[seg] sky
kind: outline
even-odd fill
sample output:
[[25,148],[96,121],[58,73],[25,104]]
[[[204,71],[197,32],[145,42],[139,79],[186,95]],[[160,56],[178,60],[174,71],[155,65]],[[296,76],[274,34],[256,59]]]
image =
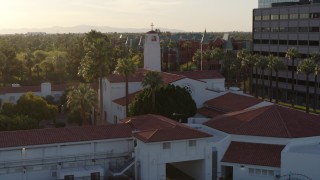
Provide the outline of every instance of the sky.
[[156,28],[164,28],[175,29],[192,32],[197,32],[202,31],[206,28],[210,32],[233,31],[251,31],[252,23],[252,9],[257,8],[258,0],[0,0],[0,29],[38,28],[44,28],[56,26],[70,27],[80,25],[103,26],[107,26],[119,28],[149,28],[152,21]]

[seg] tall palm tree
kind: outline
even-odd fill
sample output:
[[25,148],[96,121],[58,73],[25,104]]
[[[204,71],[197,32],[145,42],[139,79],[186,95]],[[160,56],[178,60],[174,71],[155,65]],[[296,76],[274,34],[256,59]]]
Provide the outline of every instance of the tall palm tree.
[[67,95],[67,105],[73,112],[76,111],[76,112],[79,111],[82,119],[82,125],[88,125],[88,117],[92,108],[97,106],[98,96],[97,98],[97,93],[92,89],[91,89],[89,85],[81,84],[76,88],[73,88]]
[[262,99],[264,99],[265,95],[264,77],[264,72],[268,65],[268,61],[267,57],[263,56],[261,56],[258,61],[257,63],[257,67],[259,67],[260,71],[260,78],[262,82],[261,89],[262,89],[261,92]]
[[244,49],[243,49],[237,53],[237,58],[240,62],[241,64],[241,69],[243,80],[243,90],[245,94],[246,92],[246,81],[247,75],[248,63],[248,59],[247,61],[249,54],[249,52]]
[[277,57],[276,56],[273,60],[273,70],[275,71],[276,75],[276,98],[275,102],[278,103],[279,99],[279,88],[278,83],[279,79],[278,81],[279,77],[279,71],[285,69],[285,65],[283,61],[282,61]]
[[268,91],[269,97],[269,101],[271,102],[273,98],[272,91],[272,73],[274,68],[274,64],[275,58],[271,53],[267,58],[268,59],[268,63],[267,67],[269,71],[269,93]]
[[187,62],[186,60],[187,64],[187,70],[189,70],[189,60],[190,48],[192,48],[192,42],[190,41],[185,41],[182,45],[182,46],[187,52],[187,56],[186,54]]
[[30,81],[32,74],[32,68],[34,65],[33,58],[34,58],[32,53],[30,52],[26,52],[28,53],[25,53],[24,57],[24,61],[26,68],[27,66],[28,72],[28,78]]
[[318,76],[320,72],[320,55],[318,52],[317,54],[313,54],[311,57],[313,60],[315,65],[314,74],[314,101],[313,108],[315,112],[318,107],[318,84],[319,86],[318,81]]
[[136,71],[137,68],[135,64],[131,59],[127,58],[123,58],[118,60],[115,70],[115,73],[118,74],[123,75],[125,78],[125,88],[126,106],[126,112],[125,116],[127,117],[128,113],[129,100],[128,93],[129,95],[128,84],[128,80],[129,76],[133,75]]
[[291,62],[291,95],[292,93],[291,99],[291,103],[293,107],[294,105],[294,101],[295,97],[294,99],[295,94],[294,89],[294,79],[295,81],[294,74],[295,64],[294,62],[296,58],[297,58],[299,54],[296,48],[289,48],[286,53],[286,56],[285,57],[289,59]]
[[306,112],[309,113],[309,76],[312,72],[313,74],[314,68],[314,62],[312,58],[307,58],[305,59],[298,65],[297,70],[299,73],[304,73],[306,77]]
[[155,108],[156,100],[155,94],[156,90],[164,84],[164,82],[160,73],[156,71],[148,71],[144,78],[142,82],[142,86],[151,88],[152,94],[152,106],[153,112],[155,112]]
[[252,56],[253,60],[253,64],[254,62],[253,66],[255,69],[255,85],[256,83],[255,92],[255,97],[258,97],[259,90],[258,77],[259,62],[261,57],[259,54],[255,54]]

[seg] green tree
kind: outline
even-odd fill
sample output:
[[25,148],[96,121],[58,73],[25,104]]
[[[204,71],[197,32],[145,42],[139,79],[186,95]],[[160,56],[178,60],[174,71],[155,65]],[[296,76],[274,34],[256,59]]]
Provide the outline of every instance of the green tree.
[[223,56],[223,50],[220,48],[214,48],[214,49],[210,51],[209,56],[210,54],[210,59],[211,59],[215,61],[219,64],[221,64],[221,59]]
[[318,87],[319,85],[318,80],[318,76],[320,72],[320,54],[318,53],[316,54],[312,54],[311,58],[313,59],[315,65],[314,74],[314,101],[313,108],[315,112],[318,107]]
[[152,107],[153,111],[155,111],[156,103],[156,90],[160,88],[164,83],[164,82],[160,73],[155,71],[148,71],[144,78],[142,82],[142,86],[145,88],[149,88],[151,89],[152,97]]
[[29,80],[32,78],[32,68],[34,65],[34,60],[33,62],[34,57],[32,53],[31,52],[27,52],[25,53],[23,59],[24,57],[24,64],[26,67],[28,71],[27,75]]
[[109,75],[110,71],[110,67],[112,66],[112,50],[110,41],[108,37],[100,32],[93,30],[88,33],[86,33],[83,41],[83,45],[85,53],[85,57],[81,60],[78,74],[82,77],[89,82],[93,82],[94,81],[99,80],[100,98],[100,120],[103,120],[104,113],[103,112],[103,98],[102,77]]
[[187,69],[189,72],[189,64],[188,66],[189,62],[190,52],[190,48],[194,47],[193,46],[191,41],[184,41],[182,45],[182,49],[183,47],[186,52],[185,56],[186,60],[185,60],[187,63]]
[[[286,58],[291,61],[291,103],[293,108],[294,104],[295,94],[294,86],[294,82],[295,78],[294,76],[295,72],[294,74],[295,68],[295,63],[294,63],[296,58],[297,58],[299,54],[297,49],[295,48],[289,48],[286,53]],[[288,80],[288,77],[287,78]]]
[[277,57],[276,56],[273,60],[273,70],[275,71],[276,75],[276,101],[274,102],[278,103],[279,99],[279,88],[278,84],[279,80],[279,71],[285,69],[285,66],[284,62]]
[[16,112],[16,114],[25,115],[31,118],[39,121],[49,119],[54,120],[56,117],[58,110],[56,106],[54,105],[49,105],[42,97],[34,95],[33,93],[29,92],[20,97],[15,106]]
[[97,104],[97,93],[92,89],[91,89],[89,85],[81,84],[76,88],[72,88],[69,92],[67,96],[67,105],[69,109],[70,107],[71,113],[78,112],[80,112],[81,117],[82,121],[82,125],[87,125],[89,124],[88,120],[90,112]]
[[[130,114],[134,116],[137,115],[148,114],[152,113],[153,114],[158,114],[173,119],[178,120],[180,119],[185,120],[189,117],[193,117],[197,110],[196,105],[194,101],[188,91],[184,88],[177,86],[171,85],[163,86],[156,91],[157,97],[158,97],[156,105],[155,111],[153,110],[152,105],[152,92],[151,88],[147,88],[143,90],[140,94],[138,94],[130,105]],[[179,115],[179,117],[176,116]]]
[[305,59],[298,65],[297,69],[298,73],[304,73],[306,77],[306,112],[309,113],[309,75],[314,72],[314,68],[315,66],[314,62],[312,58],[307,58]]
[[274,69],[275,55],[274,57],[271,53],[269,56],[267,56],[268,63],[267,68],[269,71],[269,93],[268,91],[269,101],[271,102],[273,98],[273,89],[272,85],[273,79],[272,73]]
[[126,106],[126,118],[129,112],[129,96],[128,98],[129,91],[128,82],[129,76],[133,75],[136,71],[136,66],[132,60],[128,58],[122,58],[124,59],[119,59],[117,64],[116,67],[115,71],[116,73],[125,77],[125,88]]
[[0,131],[12,131],[21,130],[36,129],[40,126],[38,126],[38,121],[27,116],[21,115],[16,115],[12,117],[1,115],[0,116]]
[[244,93],[246,93],[246,83],[248,67],[248,60],[249,52],[247,50],[243,49],[237,53],[237,58],[240,62],[241,66],[240,66],[242,74],[243,88]]
[[266,69],[268,65],[268,61],[267,57],[263,56],[260,56],[260,57],[257,62],[256,65],[260,70],[260,78],[262,82],[261,89],[262,89],[261,92],[262,99],[266,98],[265,97],[265,89],[264,80],[265,82],[264,75],[265,69]]

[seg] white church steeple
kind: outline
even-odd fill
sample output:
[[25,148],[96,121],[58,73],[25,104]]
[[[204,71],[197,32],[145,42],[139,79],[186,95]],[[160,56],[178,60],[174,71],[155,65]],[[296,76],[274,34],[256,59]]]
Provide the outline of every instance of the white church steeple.
[[154,26],[152,22],[151,27],[151,31],[147,32],[146,37],[145,35],[144,52],[144,69],[156,71],[161,71],[161,63],[160,46],[160,42],[158,34],[153,28]]

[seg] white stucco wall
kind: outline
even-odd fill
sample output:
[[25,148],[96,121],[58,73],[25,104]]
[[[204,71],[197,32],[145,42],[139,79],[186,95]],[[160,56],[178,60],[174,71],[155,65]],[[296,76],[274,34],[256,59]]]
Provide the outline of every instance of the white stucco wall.
[[[125,82],[119,83],[110,83],[105,77],[103,80],[103,88],[104,92],[103,96],[104,111],[107,112],[107,118],[106,116],[107,122],[108,122],[112,124],[114,123],[114,116],[117,115],[121,116],[121,112],[114,111],[116,110],[118,105],[112,102],[115,100],[121,98],[125,96]],[[142,89],[141,82],[129,82],[128,86],[129,94],[132,93],[136,92]]]
[[[125,156],[131,155],[133,148],[133,139],[129,138],[123,139],[104,140],[83,142],[56,144],[33,146],[6,148],[0,148],[0,179],[29,180],[55,179],[59,174],[59,169],[72,168],[79,168],[97,166],[104,169],[104,174],[109,174],[109,164],[116,163],[122,161]],[[57,176],[53,176],[54,173]],[[94,158],[95,162],[92,161]]]
[[160,46],[160,42],[158,34],[151,33],[153,34],[146,34],[145,38],[144,49],[144,69],[146,69],[160,72],[161,70],[161,63]]
[[[191,79],[187,78],[183,78],[185,79],[182,79],[172,83],[172,84],[177,86],[184,87],[187,85],[191,86],[192,94],[191,94],[193,99],[195,102],[198,108],[202,107],[204,102],[210,99],[211,99],[215,98],[224,94],[224,92],[218,92],[207,90],[207,88],[208,84],[205,82]],[[212,81],[215,82],[215,80]]]
[[[166,180],[166,173],[165,171],[166,163],[171,163],[188,161],[203,160],[203,166],[202,179],[207,180],[211,179],[211,175],[212,163],[211,161],[212,157],[211,151],[211,147],[207,145],[206,139],[197,139],[196,142],[196,147],[189,147],[188,140],[175,141],[171,141],[171,149],[163,149],[163,143],[150,143],[146,144],[138,140],[137,141],[137,147],[135,152],[136,156],[136,161],[140,166],[140,180],[159,179]],[[192,171],[192,169],[189,170]]]
[[281,153],[281,175],[286,175],[291,173],[295,173],[305,175],[312,179],[319,179],[320,175],[319,166],[320,168],[320,137],[309,137],[307,138],[300,138],[292,140]]
[[259,166],[242,164],[228,163],[223,163],[220,165],[227,166],[232,166],[233,168],[233,180],[273,180],[275,179],[275,175],[268,175],[270,174],[264,175],[250,174],[249,172],[249,168],[251,168],[255,170],[257,169],[260,170],[264,170],[265,172],[269,171],[269,170],[274,172],[274,174],[276,174],[280,172],[280,168],[273,167]]

